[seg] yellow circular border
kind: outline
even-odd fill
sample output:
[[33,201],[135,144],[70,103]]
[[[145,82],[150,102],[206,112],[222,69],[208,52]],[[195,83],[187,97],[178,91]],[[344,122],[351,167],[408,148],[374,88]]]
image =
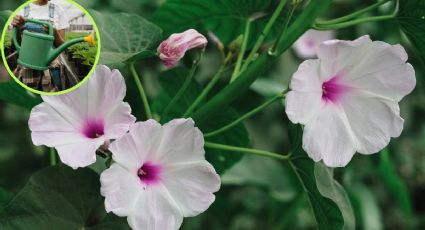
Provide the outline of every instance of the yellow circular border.
[[93,18],[88,11],[75,1],[71,0],[64,0],[70,3],[77,7],[85,13],[93,24],[95,30],[97,42],[97,47],[98,47],[96,56],[94,64],[92,68],[86,77],[80,82],[76,85],[68,89],[57,92],[45,92],[33,89],[29,87],[20,81],[13,73],[9,67],[8,63],[7,63],[4,51],[4,45],[7,29],[16,14],[28,4],[36,0],[32,0],[23,4],[14,11],[9,18],[6,23],[3,29],[2,34],[0,41],[0,46],[2,59],[5,66],[11,77],[20,85],[27,90],[34,93],[42,95],[47,95],[52,96],[64,94],[68,93],[78,88],[87,81],[94,71],[99,62],[101,51],[101,43],[99,30],[96,23]]

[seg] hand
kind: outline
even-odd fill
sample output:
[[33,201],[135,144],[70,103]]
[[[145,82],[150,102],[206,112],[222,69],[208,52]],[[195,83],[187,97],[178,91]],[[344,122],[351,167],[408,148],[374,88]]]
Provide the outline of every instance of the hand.
[[26,20],[25,17],[18,15],[17,15],[13,18],[12,25],[14,27],[18,27],[18,28],[22,27],[25,23]]

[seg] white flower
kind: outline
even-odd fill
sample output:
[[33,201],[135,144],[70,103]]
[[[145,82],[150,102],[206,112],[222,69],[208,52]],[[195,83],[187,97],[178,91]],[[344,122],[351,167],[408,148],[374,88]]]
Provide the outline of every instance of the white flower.
[[414,70],[410,64],[406,62],[408,57],[404,49],[399,45],[392,45],[379,41],[372,42],[368,36],[364,36],[354,41],[331,40],[320,45],[318,51],[318,60],[308,60],[301,64],[298,70],[293,76],[290,87],[292,91],[286,96],[286,112],[291,122],[305,125],[303,136],[303,148],[313,160],[318,161],[323,160],[327,166],[338,167],[347,165],[356,151],[363,154],[371,154],[382,150],[389,142],[391,137],[398,137],[401,133],[404,121],[400,116],[398,102],[414,89],[416,82]]
[[32,109],[29,121],[29,127],[32,132],[32,140],[35,145],[44,145],[56,148],[62,162],[74,168],[83,167],[87,166],[95,162],[96,158],[96,150],[102,145],[109,142],[110,139],[115,139],[119,138],[126,133],[135,121],[135,117],[131,116],[131,109],[129,105],[123,101],[126,91],[124,79],[119,71],[115,70],[112,71],[105,66],[99,65],[92,76],[79,88],[69,93],[56,96],[41,96],[44,102],[36,106]]
[[130,132],[114,142],[110,146],[115,163],[101,174],[101,193],[105,198],[105,206],[107,211],[112,212],[119,216],[126,216],[130,226],[134,229],[147,230],[161,230],[178,229],[182,223],[183,217],[195,216],[205,211],[215,200],[214,192],[218,191],[220,187],[220,179],[213,166],[205,160],[204,142],[202,134],[191,119],[175,119],[162,126],[157,122],[153,120],[137,123],[131,127]]
[[307,59],[316,57],[317,53],[317,49],[320,44],[325,41],[330,40],[335,38],[335,34],[334,31],[319,31],[311,29],[306,32],[294,43],[293,47],[296,53],[300,58]]

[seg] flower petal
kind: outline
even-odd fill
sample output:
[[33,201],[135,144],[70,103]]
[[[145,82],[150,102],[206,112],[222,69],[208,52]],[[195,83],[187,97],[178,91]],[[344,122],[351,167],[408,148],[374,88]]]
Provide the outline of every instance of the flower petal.
[[119,139],[115,141],[110,145],[109,149],[113,154],[113,158],[116,162],[132,171],[135,170],[135,172],[148,157],[149,155],[157,152],[156,148],[159,143],[161,139],[161,125],[157,121],[153,120],[149,120],[144,122],[139,122],[135,124],[131,127],[130,132]]
[[85,141],[87,139],[80,133],[78,123],[59,113],[52,107],[46,103],[41,103],[33,108],[30,115],[29,123],[29,127],[32,132],[31,134],[33,143],[38,146],[41,145],[45,145],[50,147],[54,147],[58,145],[77,143]]
[[127,220],[131,228],[135,230],[175,230],[179,229],[181,225],[183,220],[183,216],[173,204],[169,195],[163,186],[159,186],[154,189],[147,188],[147,189],[143,191],[135,205],[136,208],[134,212],[128,216]]
[[120,102],[115,108],[115,109],[108,114],[105,119],[105,136],[109,139],[117,139],[121,137],[125,134],[127,133],[131,126],[136,120],[136,119],[131,113],[131,108],[129,104],[124,102]]
[[163,173],[163,182],[166,187],[184,216],[185,217],[195,216],[203,212],[214,202],[215,198],[213,193],[219,190],[221,181],[219,176],[211,165],[205,160],[201,162],[170,165]]
[[75,169],[81,167],[85,167],[92,164],[96,161],[96,150],[104,143],[105,139],[101,137],[96,139],[88,139],[84,141],[77,143],[56,146],[57,151],[60,158],[63,163]]
[[399,45],[393,46],[383,42],[375,41],[370,44],[369,52],[366,57],[351,70],[347,71],[347,76],[341,79],[352,87],[357,88],[371,92],[393,100],[399,101],[413,90],[416,84],[415,72],[412,66],[406,62],[407,55],[403,48]]
[[162,133],[161,142],[157,151],[154,155],[154,161],[160,162],[165,165],[174,163],[183,162],[193,162],[205,160],[204,140],[202,134],[200,130],[194,126],[194,121],[191,119],[175,119],[165,124],[162,128]]
[[292,91],[287,94],[286,99],[285,111],[290,121],[295,124],[299,123],[302,124],[306,124],[313,116],[319,112],[323,105],[321,97],[322,97],[321,93],[313,92],[309,93],[303,92]]
[[353,41],[336,40],[332,40],[326,41],[319,45],[318,52],[318,57],[321,63],[321,70],[320,77],[323,82],[346,70],[348,70],[354,67],[359,63],[366,57],[365,54],[369,53],[369,45],[371,42],[369,35],[365,35]]
[[303,135],[303,148],[314,161],[319,161],[323,159],[323,162],[330,167],[341,167],[347,165],[356,151],[355,140],[348,122],[343,110],[337,105],[332,103],[328,103],[315,118],[306,124]]
[[293,74],[292,79],[290,85],[291,90],[302,92],[315,92],[322,93],[322,82],[320,78],[320,61],[317,59],[313,60],[309,60],[305,61],[299,66],[297,71]]
[[378,97],[374,95],[366,93],[356,93],[352,92],[347,95],[347,99],[351,103],[344,103],[343,106],[352,130],[357,140],[357,151],[364,154],[370,154],[378,152],[388,145],[391,137],[398,137],[402,132],[404,120],[399,115],[399,108],[398,103],[387,99]]
[[116,109],[116,106],[120,105],[122,102],[126,93],[126,87],[124,79],[120,72],[117,70],[110,70],[107,66],[99,65],[87,83],[86,93],[88,102],[88,116],[91,117],[96,116],[100,114],[106,117],[107,116]]
[[[101,193],[105,198],[105,208],[107,212],[112,212],[119,216],[127,216],[135,213],[135,211],[142,212],[147,208],[143,207],[137,207],[136,204],[142,191],[142,185],[136,173],[132,174],[127,170],[118,164],[113,163],[110,168],[105,170],[101,175],[100,179],[101,183]],[[141,208],[137,211],[136,208]]]

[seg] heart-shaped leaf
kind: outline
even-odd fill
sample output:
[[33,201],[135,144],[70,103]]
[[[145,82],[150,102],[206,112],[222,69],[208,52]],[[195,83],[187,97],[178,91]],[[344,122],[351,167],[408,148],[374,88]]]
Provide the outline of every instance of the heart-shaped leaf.
[[64,165],[57,165],[57,166],[46,168],[37,173],[32,176],[24,187],[0,213],[0,229],[5,230],[22,230],[26,229],[39,230],[52,229],[52,225],[56,229],[66,230],[85,229],[130,229],[126,220],[112,215],[108,215],[104,219],[105,213],[103,203],[103,199],[100,195],[100,187],[99,176],[93,171],[89,169],[82,169],[74,170]]
[[[181,32],[189,28],[206,29],[217,35],[223,43],[227,45],[243,33],[244,24],[249,20],[254,20],[251,26],[251,34],[257,37],[268,21],[269,17],[273,12],[275,8],[276,1],[272,0],[168,0],[157,10],[151,20],[163,29],[166,36],[174,33]],[[282,23],[277,23],[275,27],[277,30],[281,28]],[[252,44],[253,39],[250,39]]]
[[136,61],[156,54],[156,49],[162,37],[162,32],[160,28],[140,16],[131,14],[121,13],[102,13],[92,10],[90,12],[94,19],[100,31],[101,44],[102,46],[100,63],[105,64],[112,64]]

